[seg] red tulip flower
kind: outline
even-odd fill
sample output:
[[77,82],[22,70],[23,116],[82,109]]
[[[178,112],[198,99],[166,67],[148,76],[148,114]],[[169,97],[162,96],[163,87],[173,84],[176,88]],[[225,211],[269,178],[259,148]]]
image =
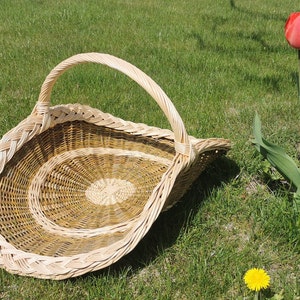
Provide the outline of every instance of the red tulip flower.
[[298,83],[298,96],[300,101],[300,12],[293,12],[295,13],[291,13],[285,24],[285,36],[287,41],[290,45],[292,47],[298,50],[298,62],[299,66]]
[[291,14],[290,15],[286,22],[285,27],[285,35],[286,39],[288,42],[293,48],[300,49],[300,12],[296,12]]

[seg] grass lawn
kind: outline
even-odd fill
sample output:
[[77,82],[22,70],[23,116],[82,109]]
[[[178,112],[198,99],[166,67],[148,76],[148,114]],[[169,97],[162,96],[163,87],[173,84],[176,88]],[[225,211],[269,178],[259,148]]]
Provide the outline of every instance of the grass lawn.
[[[0,269],[0,299],[189,299],[249,299],[252,294],[243,283],[243,276],[248,269],[256,267],[265,269],[271,277],[269,295],[283,291],[286,299],[300,299],[300,236],[296,227],[291,195],[282,180],[270,181],[263,171],[264,163],[251,144],[253,121],[256,110],[260,114],[265,137],[284,148],[297,161],[296,143],[300,142],[300,104],[297,91],[297,53],[285,41],[283,26],[289,14],[299,9],[298,1],[286,0],[227,0],[162,0],[101,0],[74,1],[66,0],[0,0],[0,132],[1,136],[30,114],[37,100],[41,84],[50,70],[63,59],[81,52],[97,52],[108,53],[127,60],[141,69],[158,83],[172,100],[185,123],[188,133],[196,137],[223,137],[232,140],[233,147],[226,157],[214,162],[197,181],[179,204],[159,217],[148,234],[132,252],[110,268],[65,281],[50,281],[12,275]],[[52,96],[52,104],[81,102],[127,120],[167,128],[169,124],[155,103],[139,87],[124,76],[101,66],[85,65],[69,71],[58,81]]]

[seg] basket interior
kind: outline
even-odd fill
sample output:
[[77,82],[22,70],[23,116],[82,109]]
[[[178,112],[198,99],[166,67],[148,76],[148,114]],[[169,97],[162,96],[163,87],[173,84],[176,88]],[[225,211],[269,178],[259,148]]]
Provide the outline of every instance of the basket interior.
[[157,139],[135,135],[82,121],[73,121],[59,124],[35,137],[24,145],[6,165],[4,170],[0,176],[0,209],[1,235],[11,244],[18,249],[37,254],[51,256],[69,256],[84,253],[110,245],[123,238],[130,229],[130,225],[140,214],[151,194],[170,164],[175,154],[173,142],[167,139]]

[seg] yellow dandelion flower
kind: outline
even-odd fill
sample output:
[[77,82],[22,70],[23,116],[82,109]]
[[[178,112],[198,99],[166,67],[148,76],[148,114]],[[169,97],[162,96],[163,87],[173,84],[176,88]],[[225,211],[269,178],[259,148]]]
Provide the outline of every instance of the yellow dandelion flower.
[[253,268],[254,269],[249,269],[246,273],[244,277],[244,280],[246,284],[249,289],[255,291],[259,291],[268,287],[269,287],[270,282],[270,278],[269,276],[263,269]]

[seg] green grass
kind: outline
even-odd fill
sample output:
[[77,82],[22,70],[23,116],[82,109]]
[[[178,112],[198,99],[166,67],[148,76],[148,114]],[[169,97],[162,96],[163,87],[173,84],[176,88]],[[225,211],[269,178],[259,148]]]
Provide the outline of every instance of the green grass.
[[[271,277],[271,292],[277,293],[284,288],[285,299],[300,299],[300,263],[299,233],[295,229],[291,197],[281,184],[269,185],[261,171],[262,163],[250,142],[255,111],[260,113],[265,137],[286,149],[289,155],[296,157],[295,143],[300,141],[299,126],[300,104],[297,93],[297,54],[286,43],[283,30],[287,16],[299,8],[295,1],[268,0],[236,1],[213,0],[167,1],[156,0],[142,1],[136,0],[68,1],[1,0],[0,9],[0,132],[1,136],[30,114],[37,100],[41,84],[51,68],[64,59],[76,53],[93,51],[113,54],[138,66],[161,86],[173,101],[185,123],[188,133],[197,137],[224,137],[232,140],[233,148],[225,159],[218,160],[199,179],[176,207],[161,215],[149,233],[135,250],[111,268],[60,282],[21,277],[0,270],[0,299],[236,299],[239,295],[250,296],[242,279],[248,268],[263,267]],[[125,119],[162,127],[170,126],[152,99],[126,77],[104,67],[87,65],[68,71],[57,83],[53,92],[52,104],[81,102]]]

